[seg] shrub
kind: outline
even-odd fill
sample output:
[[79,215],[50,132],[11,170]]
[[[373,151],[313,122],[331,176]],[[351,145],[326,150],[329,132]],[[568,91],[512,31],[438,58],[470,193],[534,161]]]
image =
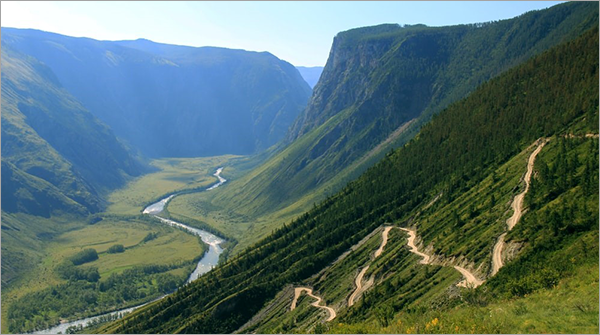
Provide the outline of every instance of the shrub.
[[116,253],[121,253],[125,251],[125,249],[123,245],[121,244],[116,244],[112,246],[107,250],[107,253],[113,254]]
[[72,256],[68,259],[75,265],[80,265],[85,263],[94,261],[94,260],[98,259],[98,255],[96,250],[91,248],[88,248],[83,250]]

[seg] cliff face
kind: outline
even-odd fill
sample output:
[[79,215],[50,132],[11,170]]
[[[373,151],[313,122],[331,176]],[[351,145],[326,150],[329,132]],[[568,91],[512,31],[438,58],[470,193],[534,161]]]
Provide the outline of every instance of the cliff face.
[[[311,192],[314,196],[308,203],[321,199],[329,192],[335,191],[364,171],[392,148],[403,145],[415,135],[422,124],[453,102],[463,98],[479,85],[502,72],[553,46],[576,37],[589,28],[598,25],[597,6],[583,3],[568,3],[542,11],[531,12],[510,20],[481,24],[440,27],[384,25],[355,29],[340,33],[335,37],[328,61],[306,109],[296,119],[284,141],[284,150],[239,182],[240,188],[232,187],[216,199],[223,204],[239,203],[240,212],[260,214],[270,210],[283,208]],[[250,201],[239,201],[247,190],[261,196]]]
[[[391,39],[384,39],[372,41],[362,41],[355,44],[351,42],[351,31],[338,34],[334,39],[328,60],[322,74],[319,82],[316,86],[307,107],[296,120],[288,133],[287,139],[289,143],[295,139],[305,134],[311,129],[353,104],[366,98],[368,94],[370,75],[380,64],[381,57],[390,49]],[[364,29],[368,31],[395,31],[402,29],[397,25],[384,25]]]

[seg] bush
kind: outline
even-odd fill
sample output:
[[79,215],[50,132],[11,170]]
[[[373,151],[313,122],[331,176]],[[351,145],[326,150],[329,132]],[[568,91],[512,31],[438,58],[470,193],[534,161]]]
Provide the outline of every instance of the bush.
[[116,253],[121,253],[125,251],[125,249],[123,245],[121,244],[116,244],[112,246],[107,250],[107,253],[113,254]]
[[98,259],[98,255],[96,250],[91,248],[88,248],[83,250],[72,256],[68,259],[75,265],[80,265],[85,263],[94,261],[94,260]]

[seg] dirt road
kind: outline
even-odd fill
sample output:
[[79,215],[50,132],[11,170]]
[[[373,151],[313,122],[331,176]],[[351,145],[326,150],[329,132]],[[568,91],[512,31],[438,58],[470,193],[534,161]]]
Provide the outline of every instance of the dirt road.
[[[370,278],[367,283],[363,287],[362,282],[363,278],[370,265],[365,266],[359,273],[355,279],[355,284],[356,288],[349,298],[348,302],[348,306],[352,306],[355,302],[356,298],[363,292],[367,290],[374,282],[374,278]],[[374,259],[380,256],[383,252],[384,248],[387,244],[389,231],[394,227],[388,226],[383,229],[382,235],[382,241],[380,247],[375,251],[373,260]]]
[[[536,157],[547,142],[547,139],[540,139],[538,146],[529,157],[527,166],[527,170],[524,177],[524,181],[526,185],[524,191],[517,195],[515,197],[511,205],[514,214],[507,220],[507,229],[508,231],[512,230],[519,221],[523,213],[523,203],[525,195],[529,191],[531,178]],[[505,244],[504,239],[507,233],[503,233],[499,238],[493,250],[492,261],[492,269],[491,276],[495,275],[503,265],[502,257],[502,253]]]
[[324,309],[329,312],[329,317],[325,321],[332,321],[336,316],[336,312],[332,308],[325,306],[320,305],[322,298],[314,295],[312,289],[305,287],[297,287],[294,291],[294,298],[292,302],[291,309],[289,310],[294,310],[296,307],[297,301],[302,292],[305,291],[307,295],[316,300],[315,302],[311,303],[311,305],[318,308]]
[[409,234],[408,241],[408,245],[410,249],[411,252],[423,258],[420,262],[420,264],[429,264],[430,262],[430,256],[419,251],[415,244],[416,236],[416,231],[405,228],[400,228],[400,229],[405,231]]
[[492,261],[492,269],[491,276],[495,275],[503,265],[502,259],[501,258],[503,249],[505,244],[504,241],[506,234],[507,233],[504,233],[499,236],[498,240],[494,246],[493,250]]
[[383,251],[385,246],[386,246],[388,240],[388,236],[389,232],[393,227],[391,226],[387,226],[389,227],[385,227],[383,232],[382,233],[382,242],[379,248],[379,249],[376,250],[374,254],[374,258],[376,258],[380,256]]
[[472,273],[465,269],[459,266],[454,266],[454,268],[462,274],[465,279],[457,284],[457,286],[461,287],[470,288],[475,288],[481,285],[484,281],[480,280],[473,275]]
[[[408,245],[411,252],[424,258],[420,262],[420,264],[432,264],[431,260],[431,256],[424,253],[420,252],[415,244],[416,232],[417,231],[405,228],[399,228],[405,231],[409,234],[408,241]],[[457,284],[457,286],[466,287],[470,287],[474,288],[482,284],[484,282],[476,277],[469,271],[462,267],[458,266],[452,266],[462,274],[465,279]]]
[[365,274],[369,267],[369,265],[368,265],[362,269],[359,273],[355,279],[355,286],[356,286],[355,290],[350,297],[348,301],[348,306],[353,306],[357,297],[363,290],[362,281]]

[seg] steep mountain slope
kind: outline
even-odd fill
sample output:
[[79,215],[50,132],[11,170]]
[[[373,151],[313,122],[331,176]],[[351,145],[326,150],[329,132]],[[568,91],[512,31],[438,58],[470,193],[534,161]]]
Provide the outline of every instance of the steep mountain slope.
[[44,256],[42,249],[43,243],[61,231],[73,228],[72,221],[85,225],[87,214],[98,212],[105,207],[104,197],[108,191],[123,185],[128,180],[150,169],[117,139],[109,128],[90,113],[62,87],[50,69],[33,58],[22,54],[2,43],[1,57],[2,73],[1,108],[2,165],[1,169],[2,219],[2,290],[26,271],[30,271]]
[[311,88],[314,88],[318,81],[323,71],[323,67],[318,66],[314,67],[310,67],[296,66],[296,67],[302,76],[304,80],[308,83]]
[[109,128],[93,116],[61,86],[52,71],[38,61],[15,51],[3,43],[2,52],[2,210],[10,213],[19,212],[48,217],[55,211],[78,213],[97,212],[104,204],[100,196],[108,190],[122,185],[129,177],[138,175],[146,169],[114,135]]
[[297,115],[305,106],[311,91],[294,67],[270,54],[208,47],[198,48],[160,44],[145,40],[111,42],[72,37],[32,30],[2,28],[2,43],[44,62],[55,74],[58,79],[86,108],[112,128],[116,134],[149,156],[203,156],[229,153],[249,154],[269,147],[282,138]]
[[287,136],[285,149],[240,180],[233,182],[212,201],[211,206],[226,208],[238,214],[254,217],[301,203],[300,208],[306,210],[310,204],[339,189],[381,158],[389,149],[403,144],[414,135],[422,124],[450,103],[464,97],[479,84],[553,45],[574,38],[585,30],[598,25],[598,5],[583,3],[566,3],[546,10],[531,12],[513,19],[484,24],[441,27],[383,25],[352,30],[338,34],[335,38],[326,67],[306,109],[299,116]]
[[[492,291],[494,300],[551,290],[563,278],[572,278],[582,270],[597,269],[598,227],[598,31],[597,26],[573,41],[560,45],[484,84],[465,99],[453,104],[422,128],[418,136],[402,148],[391,153],[356,180],[297,219],[172,296],[150,305],[103,329],[108,332],[179,332],[222,333],[236,331],[288,285],[301,286],[349,250],[349,258],[361,248],[361,241],[385,223],[403,226],[418,225],[423,245],[431,246],[440,259],[460,259],[467,264],[483,264],[489,261],[496,234],[503,231],[511,201],[493,201],[516,196],[520,174],[526,170],[527,160],[538,138],[551,137],[551,141],[539,156],[549,168],[540,167],[541,184],[532,183],[532,197],[527,200],[531,210],[523,218],[523,224],[508,235],[523,247],[513,248],[516,259],[474,292]],[[422,316],[429,306],[455,306],[460,302],[448,287],[459,280],[458,272],[445,266],[429,269],[406,249],[392,246],[401,230],[395,230],[386,248],[397,251],[387,264],[373,264],[373,271],[382,268],[390,280],[362,303],[338,316],[350,322],[379,318],[385,328],[399,311]],[[597,295],[589,295],[580,310],[586,312],[587,330],[597,326]],[[419,329],[423,331],[438,327],[438,320]],[[438,212],[454,209],[454,215],[435,216]],[[364,258],[358,257],[354,270],[363,265]],[[561,322],[567,330],[575,329],[570,322]],[[324,305],[331,306],[332,300],[324,294]],[[597,272],[591,285],[597,290]],[[554,332],[559,329],[551,325],[547,331]],[[464,300],[478,301],[477,295]],[[375,262],[386,258],[385,251]],[[323,286],[319,290],[337,289]],[[582,248],[592,252],[579,253]],[[478,189],[489,192],[480,195]]]

